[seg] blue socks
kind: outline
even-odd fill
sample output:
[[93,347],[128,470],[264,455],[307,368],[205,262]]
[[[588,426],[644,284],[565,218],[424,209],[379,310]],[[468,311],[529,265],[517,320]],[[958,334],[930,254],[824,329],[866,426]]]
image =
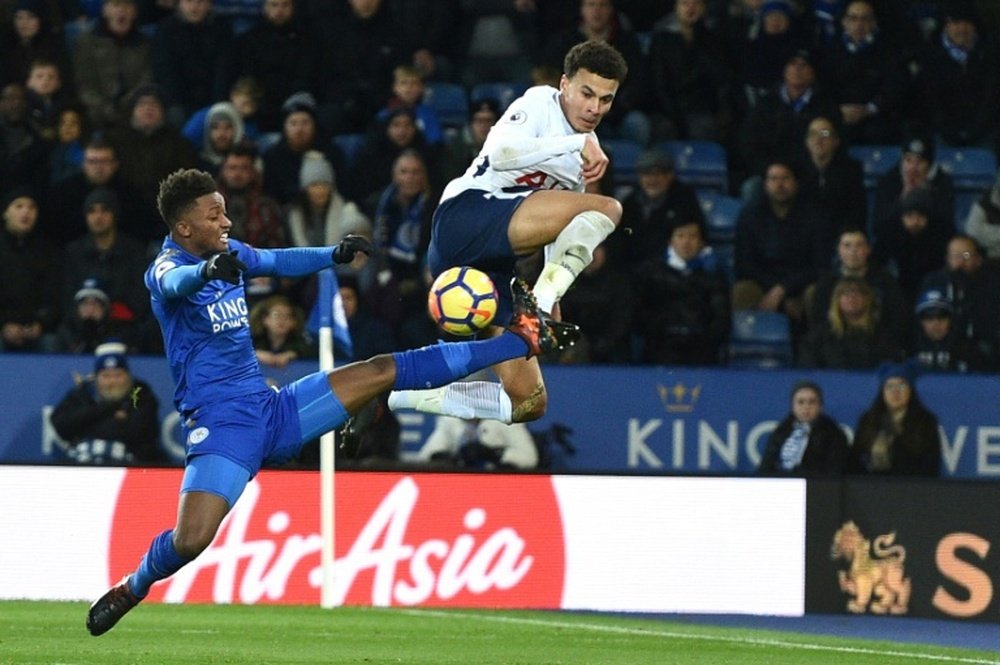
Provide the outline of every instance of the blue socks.
[[184,558],[176,552],[172,542],[172,529],[162,532],[153,539],[149,549],[142,559],[139,566],[128,581],[131,592],[142,599],[148,594],[150,587],[154,582],[167,578],[189,562],[189,559]]
[[515,334],[506,331],[499,336],[487,340],[439,344],[392,354],[396,363],[396,377],[393,390],[412,390],[432,388],[446,385],[482,369],[513,358],[524,357],[527,352],[527,344]]

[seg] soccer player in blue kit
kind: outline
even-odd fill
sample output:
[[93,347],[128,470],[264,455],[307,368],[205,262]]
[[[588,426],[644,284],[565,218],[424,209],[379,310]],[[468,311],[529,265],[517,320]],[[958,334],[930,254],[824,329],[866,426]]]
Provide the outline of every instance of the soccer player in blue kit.
[[493,364],[518,357],[530,357],[571,344],[579,333],[575,326],[544,320],[530,291],[521,281],[512,284],[514,310],[507,334],[481,341],[448,343],[379,356],[331,370],[314,373],[278,390],[267,387],[251,343],[243,278],[265,275],[283,277],[303,276],[373,251],[368,239],[349,234],[335,247],[259,250],[229,237],[232,222],[227,218],[225,202],[210,174],[191,169],[174,172],[161,183],[157,204],[170,231],[160,253],[144,274],[154,313],[160,325],[175,386],[175,405],[181,415],[187,450],[176,525],[156,536],[136,569],[91,605],[85,625],[93,636],[104,634],[145,597],[154,582],[167,578],[200,554],[212,541],[226,514],[264,463],[279,463],[295,458],[304,443],[342,425],[376,395],[391,389],[403,390],[444,385]]

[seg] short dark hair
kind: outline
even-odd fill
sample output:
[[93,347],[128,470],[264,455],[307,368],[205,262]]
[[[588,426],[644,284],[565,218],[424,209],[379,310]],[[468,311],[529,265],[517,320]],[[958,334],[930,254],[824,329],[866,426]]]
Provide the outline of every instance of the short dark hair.
[[801,390],[811,390],[817,395],[820,405],[823,405],[824,401],[824,397],[822,389],[816,382],[805,379],[795,381],[789,394],[790,399],[794,399],[795,394]]
[[247,157],[255,161],[259,155],[258,147],[252,142],[244,140],[232,146],[224,155],[223,161],[231,156],[236,157]]
[[167,176],[160,184],[157,200],[157,206],[162,219],[171,230],[183,214],[192,207],[197,199],[207,194],[211,194],[217,191],[217,185],[215,180],[209,173],[195,169],[183,169],[174,172]]
[[624,81],[628,71],[628,66],[622,55],[612,46],[602,40],[590,40],[578,44],[569,50],[564,59],[563,72],[567,78],[572,78],[580,69],[584,69],[604,78],[616,80],[620,83]]

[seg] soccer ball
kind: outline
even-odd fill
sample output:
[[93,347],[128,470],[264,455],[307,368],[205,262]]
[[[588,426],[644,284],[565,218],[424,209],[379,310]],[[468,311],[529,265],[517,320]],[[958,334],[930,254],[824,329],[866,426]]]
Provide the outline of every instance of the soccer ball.
[[450,334],[461,336],[471,336],[491,323],[497,311],[498,305],[498,294],[494,284],[488,275],[481,271],[468,266],[460,266],[447,269],[436,278],[431,287],[428,297],[428,309],[431,316],[441,329]]

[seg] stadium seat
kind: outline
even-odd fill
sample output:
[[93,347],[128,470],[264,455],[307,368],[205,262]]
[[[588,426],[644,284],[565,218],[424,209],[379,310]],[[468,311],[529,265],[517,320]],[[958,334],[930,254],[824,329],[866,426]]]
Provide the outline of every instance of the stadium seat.
[[733,325],[729,344],[730,366],[753,367],[763,369],[788,367],[792,365],[792,346],[789,320],[783,313],[758,310],[738,310],[733,312],[732,321]]
[[900,147],[895,145],[872,145],[868,146],[861,145],[848,148],[848,154],[862,164],[864,175],[865,188],[873,192],[880,177],[899,162],[902,155]]
[[470,95],[470,101],[475,102],[485,99],[493,99],[497,101],[499,105],[501,113],[509,106],[512,101],[522,95],[526,89],[526,86],[513,82],[490,82],[475,85],[472,89]]
[[955,206],[955,230],[959,233],[965,233],[969,214],[973,205],[985,192],[977,191],[961,191],[956,193]]
[[601,139],[601,146],[609,157],[615,185],[619,186],[636,184],[638,175],[636,169],[637,160],[643,149],[639,143],[625,139]]
[[63,23],[63,31],[64,41],[67,52],[72,53],[75,49],[76,43],[80,35],[84,32],[92,28],[95,22],[92,20],[73,20]]
[[352,165],[357,155],[360,151],[364,144],[366,135],[363,133],[345,133],[332,136],[333,143],[341,150],[348,165]]
[[936,161],[952,176],[956,191],[971,191],[982,192],[992,187],[996,178],[998,166],[995,154],[990,150],[978,148],[968,148],[938,147],[936,153]]
[[743,204],[742,199],[709,190],[699,190],[698,194],[699,202],[706,219],[707,235],[707,240],[710,245],[735,242],[737,220]]
[[259,154],[264,154],[281,140],[282,136],[282,132],[273,132],[261,133],[257,140],[257,146]]
[[466,123],[469,112],[469,98],[464,87],[458,84],[436,82],[427,84],[424,94],[424,102],[437,112],[442,125],[446,128],[462,128]]
[[713,254],[717,257],[730,284],[735,281],[735,245],[726,243],[721,243],[712,246]]
[[710,187],[724,193],[728,193],[728,172],[726,151],[722,145],[714,142],[694,140],[690,141],[665,141],[659,147],[671,155],[678,176],[685,182],[697,188]]

